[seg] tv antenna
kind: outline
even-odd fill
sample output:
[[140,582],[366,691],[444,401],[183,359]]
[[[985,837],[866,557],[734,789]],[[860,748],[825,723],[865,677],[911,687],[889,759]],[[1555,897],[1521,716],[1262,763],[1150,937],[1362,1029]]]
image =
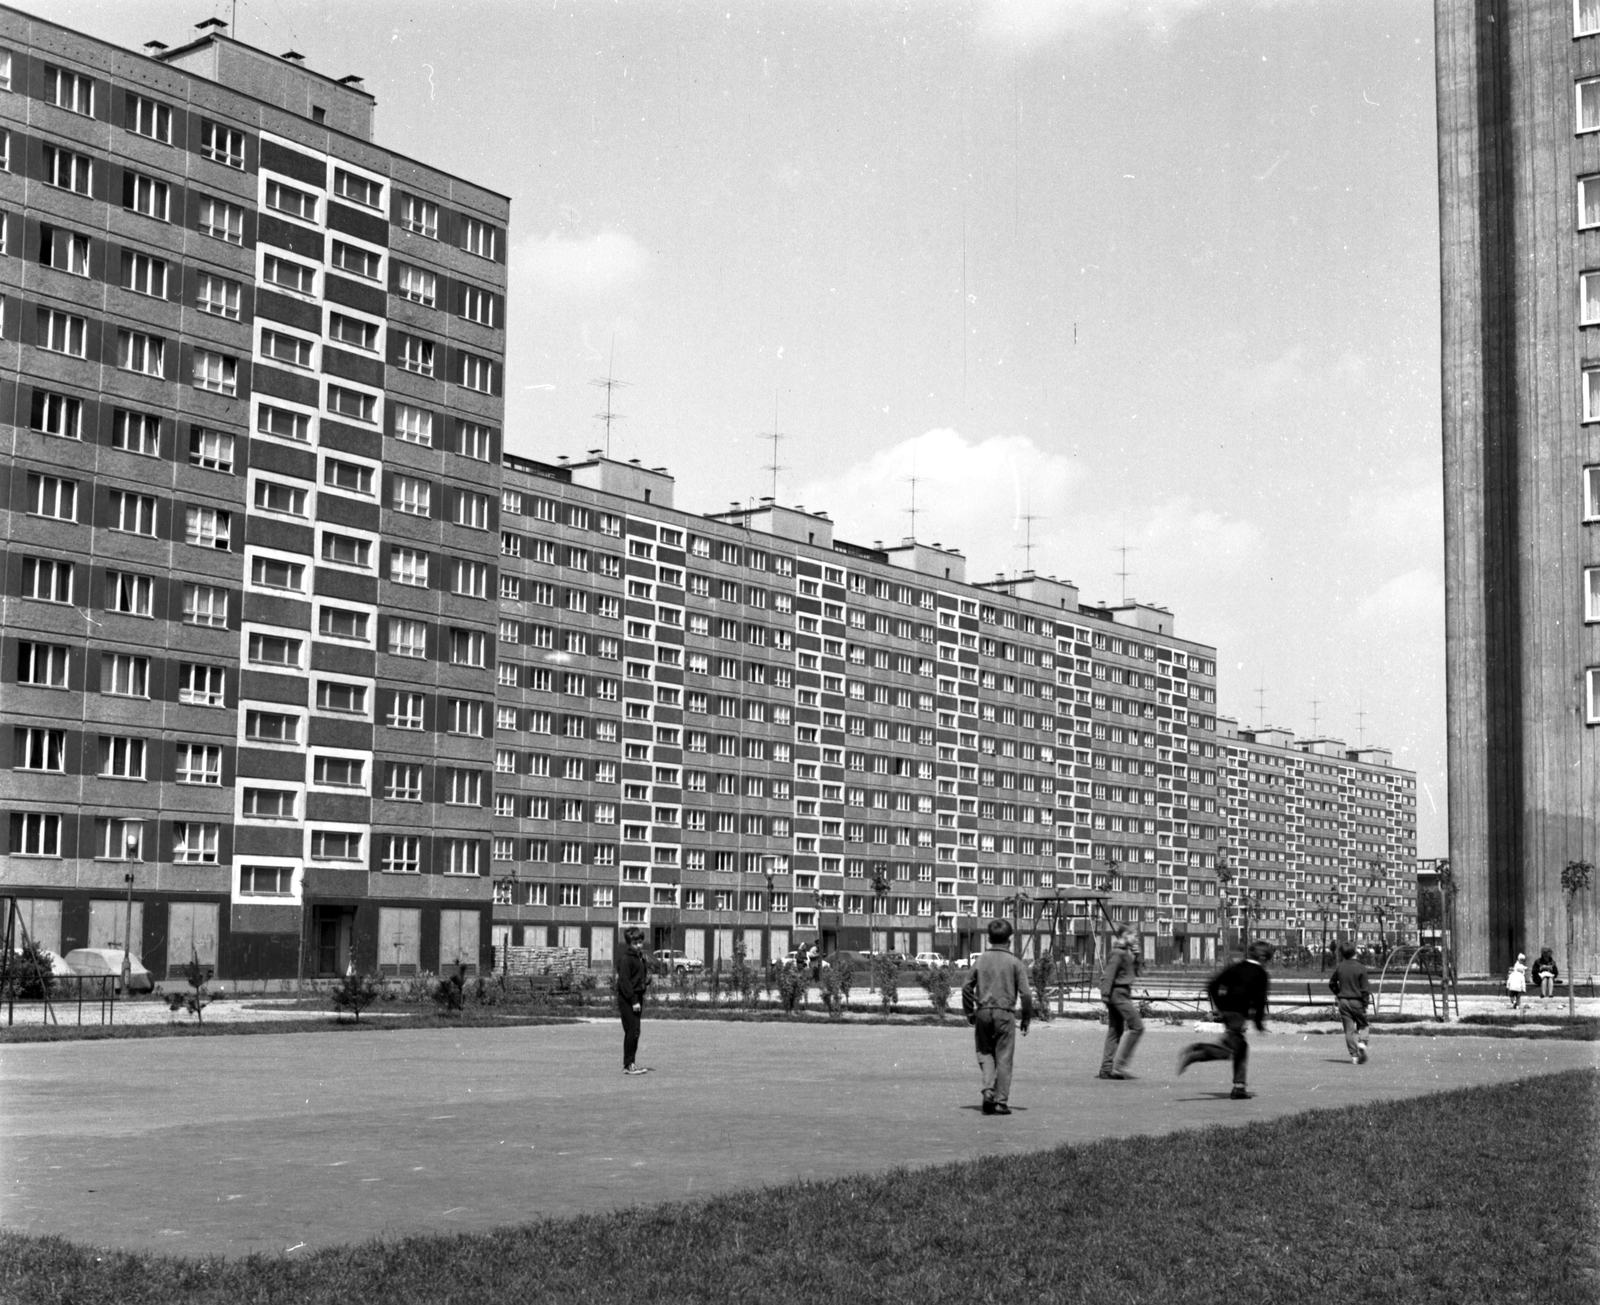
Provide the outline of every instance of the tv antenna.
[[903,483],[908,483],[910,487],[910,507],[902,511],[910,517],[911,537],[914,543],[916,536],[916,526],[917,518],[921,511],[916,504],[916,488],[921,479],[913,473],[910,477],[902,478]]
[[1264,728],[1264,704],[1266,692],[1264,670],[1261,675],[1260,686],[1255,692],[1258,699],[1258,718],[1259,726]]
[[1358,705],[1358,709],[1354,713],[1357,719],[1358,735],[1358,747],[1364,748],[1364,721],[1367,714],[1364,709],[1364,706]]
[[1312,713],[1312,731],[1313,737],[1317,737],[1319,730],[1319,711],[1320,699],[1311,699]]
[[772,461],[762,468],[771,472],[772,499],[776,504],[777,496],[778,473],[788,468],[778,463],[778,445],[780,441],[790,437],[778,430],[778,395],[775,391],[773,430],[761,438],[772,442]]
[[1121,569],[1114,573],[1121,579],[1121,600],[1124,605],[1127,601],[1127,580],[1133,573],[1127,567],[1128,553],[1139,550],[1134,546],[1123,545],[1115,546],[1109,551],[1118,552],[1121,556]]
[[624,414],[614,411],[613,404],[614,391],[628,387],[629,383],[614,378],[614,365],[615,337],[613,333],[607,376],[593,379],[588,383],[593,387],[605,390],[606,403],[604,412],[594,414],[595,419],[604,423],[605,431],[605,457],[611,458],[611,436],[613,423],[624,419]]
[[1023,549],[1025,556],[1024,571],[1032,571],[1031,554],[1034,546],[1031,539],[1031,528],[1033,522],[1047,520],[1045,516],[1029,512],[1020,515],[1019,519],[1025,524],[1025,539],[1023,543],[1014,547]]

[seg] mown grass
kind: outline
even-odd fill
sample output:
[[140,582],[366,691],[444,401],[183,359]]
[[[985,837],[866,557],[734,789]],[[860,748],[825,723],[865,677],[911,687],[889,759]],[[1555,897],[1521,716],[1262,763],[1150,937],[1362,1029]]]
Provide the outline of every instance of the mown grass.
[[902,1302],[925,1305],[1048,1300],[1103,1305],[1385,1300],[1494,1305],[1591,1305],[1600,1295],[1600,1072],[1573,1071],[1506,1085],[1160,1137],[1137,1138],[877,1176],[788,1185],[691,1203],[523,1225],[487,1234],[410,1237],[291,1257],[192,1260],[93,1251],[56,1239],[0,1234],[0,1298],[26,1305],[185,1305],[192,1302],[482,1305],[486,1302]]
[[192,1022],[77,1026],[64,1022],[58,1026],[33,1024],[0,1027],[0,1044],[231,1036],[312,1032],[350,1035],[420,1029],[500,1028],[533,1025],[568,1024],[579,1022],[573,1015],[511,1013],[499,1015],[484,1011],[444,1013],[431,1009],[407,1013],[404,1018],[364,1018],[358,1022],[350,1019],[316,1018],[221,1022],[199,1025]]

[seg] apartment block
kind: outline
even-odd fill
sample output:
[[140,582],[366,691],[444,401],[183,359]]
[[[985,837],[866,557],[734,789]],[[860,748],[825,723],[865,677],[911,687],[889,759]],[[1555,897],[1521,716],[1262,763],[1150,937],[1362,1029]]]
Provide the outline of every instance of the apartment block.
[[194,956],[231,976],[341,973],[352,964],[394,972],[479,961],[489,938],[488,839],[482,812],[491,774],[498,496],[493,490],[503,417],[506,198],[374,143],[373,101],[354,76],[336,80],[232,40],[215,19],[184,45],[135,54],[9,9],[0,9],[0,409],[3,602],[1,793],[10,830],[2,880],[34,935],[53,948],[130,943],[159,977]]
[[1274,728],[1246,729],[1227,717],[1220,719],[1216,755],[1225,819],[1224,853],[1229,874],[1226,910],[1233,927],[1243,935],[1320,950],[1323,942],[1351,941],[1361,945],[1417,942],[1415,887],[1417,868],[1415,774],[1393,766],[1391,753],[1381,748],[1351,748],[1332,738],[1297,739],[1290,731]]
[[[1600,861],[1600,5],[1591,0],[1526,5],[1496,0],[1435,0],[1442,295],[1442,360],[1450,846],[1461,968],[1472,973],[1504,973],[1517,954],[1565,939],[1568,904],[1560,879],[1567,863]],[[1580,973],[1600,971],[1600,893],[1576,895],[1574,951],[1559,963]]]

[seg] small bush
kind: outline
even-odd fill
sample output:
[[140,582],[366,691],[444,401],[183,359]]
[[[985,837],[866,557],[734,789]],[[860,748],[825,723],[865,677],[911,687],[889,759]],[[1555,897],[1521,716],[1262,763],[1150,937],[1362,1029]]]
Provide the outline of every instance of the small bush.
[[9,997],[19,1000],[40,1000],[48,996],[56,984],[51,961],[37,941],[30,938],[10,959],[4,992],[0,996]]
[[826,968],[822,972],[819,987],[819,996],[830,1020],[839,1021],[843,1016],[845,1004],[848,999],[848,969]]
[[782,1007],[785,1011],[792,1014],[807,1003],[809,977],[805,968],[794,966],[785,966],[778,974],[776,979],[778,996]]
[[350,1011],[358,1024],[361,1011],[375,1002],[382,992],[381,986],[372,975],[358,974],[352,972],[345,975],[328,994],[337,1012]]
[[947,1013],[952,991],[950,974],[948,966],[932,966],[921,978],[922,986],[927,990],[932,1007],[942,1017]]
[[900,971],[898,961],[887,954],[879,954],[872,959],[872,975],[877,985],[880,1004],[886,1013],[891,1010],[898,998],[898,990]]
[[454,975],[437,982],[431,990],[429,994],[444,1012],[455,1012],[463,1010],[465,1005],[466,991],[464,979],[459,969]]

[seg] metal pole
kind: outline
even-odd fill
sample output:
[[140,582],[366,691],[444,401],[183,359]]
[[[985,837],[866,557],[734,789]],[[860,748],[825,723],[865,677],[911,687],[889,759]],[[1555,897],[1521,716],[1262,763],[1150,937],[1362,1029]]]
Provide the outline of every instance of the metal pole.
[[[124,954],[122,963],[120,996],[126,998],[131,978],[131,911],[134,874],[130,871],[124,875],[127,890],[124,943]],[[128,860],[132,862],[132,855],[136,847],[135,839],[131,834],[127,840]]]

